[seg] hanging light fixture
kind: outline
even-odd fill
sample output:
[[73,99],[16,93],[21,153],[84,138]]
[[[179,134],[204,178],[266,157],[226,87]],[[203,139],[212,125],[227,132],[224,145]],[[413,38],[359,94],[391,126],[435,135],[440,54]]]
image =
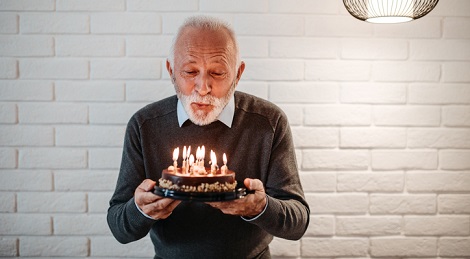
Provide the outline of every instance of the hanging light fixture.
[[395,23],[406,22],[421,18],[431,12],[438,2],[438,0],[342,0],[349,13],[357,19],[373,23]]

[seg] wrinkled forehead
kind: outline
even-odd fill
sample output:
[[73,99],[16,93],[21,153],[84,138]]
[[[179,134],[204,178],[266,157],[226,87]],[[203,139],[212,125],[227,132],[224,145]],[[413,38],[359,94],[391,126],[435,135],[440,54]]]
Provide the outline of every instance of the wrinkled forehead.
[[236,60],[236,54],[235,45],[229,33],[225,29],[215,30],[196,28],[185,28],[182,32],[180,36],[175,45],[175,54],[185,54],[189,51],[194,51],[194,50],[203,52],[208,51],[214,51],[223,52],[231,59]]

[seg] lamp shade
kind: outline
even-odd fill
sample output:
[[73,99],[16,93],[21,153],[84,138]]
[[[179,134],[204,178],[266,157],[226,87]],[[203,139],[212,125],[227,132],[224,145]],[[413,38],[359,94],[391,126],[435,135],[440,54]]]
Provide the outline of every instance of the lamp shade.
[[349,13],[357,19],[373,23],[396,23],[405,22],[421,18],[431,12],[438,2],[438,0],[342,0]]

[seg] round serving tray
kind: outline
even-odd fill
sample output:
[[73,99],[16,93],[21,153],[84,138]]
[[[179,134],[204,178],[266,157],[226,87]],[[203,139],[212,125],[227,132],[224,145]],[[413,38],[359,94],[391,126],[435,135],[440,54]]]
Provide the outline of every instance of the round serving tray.
[[197,192],[187,192],[172,190],[167,189],[156,186],[155,189],[154,194],[164,197],[187,201],[201,201],[205,202],[214,201],[228,201],[242,198],[248,194],[245,188],[238,188],[231,192],[209,192],[205,193]]

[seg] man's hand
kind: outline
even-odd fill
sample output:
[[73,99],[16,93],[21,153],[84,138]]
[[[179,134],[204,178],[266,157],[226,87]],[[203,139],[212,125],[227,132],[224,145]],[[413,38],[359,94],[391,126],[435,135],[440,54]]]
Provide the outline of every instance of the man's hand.
[[219,202],[206,202],[210,205],[215,208],[220,209],[223,213],[233,215],[248,217],[254,217],[261,213],[266,205],[266,196],[263,184],[260,180],[247,178],[244,180],[244,184],[248,190],[256,191],[254,194],[249,194],[243,198],[231,201]]
[[164,219],[170,216],[172,212],[181,201],[168,198],[164,198],[156,195],[152,192],[156,184],[156,182],[149,179],[145,179],[136,189],[134,195],[135,201],[137,205],[144,213],[151,217],[155,219]]

